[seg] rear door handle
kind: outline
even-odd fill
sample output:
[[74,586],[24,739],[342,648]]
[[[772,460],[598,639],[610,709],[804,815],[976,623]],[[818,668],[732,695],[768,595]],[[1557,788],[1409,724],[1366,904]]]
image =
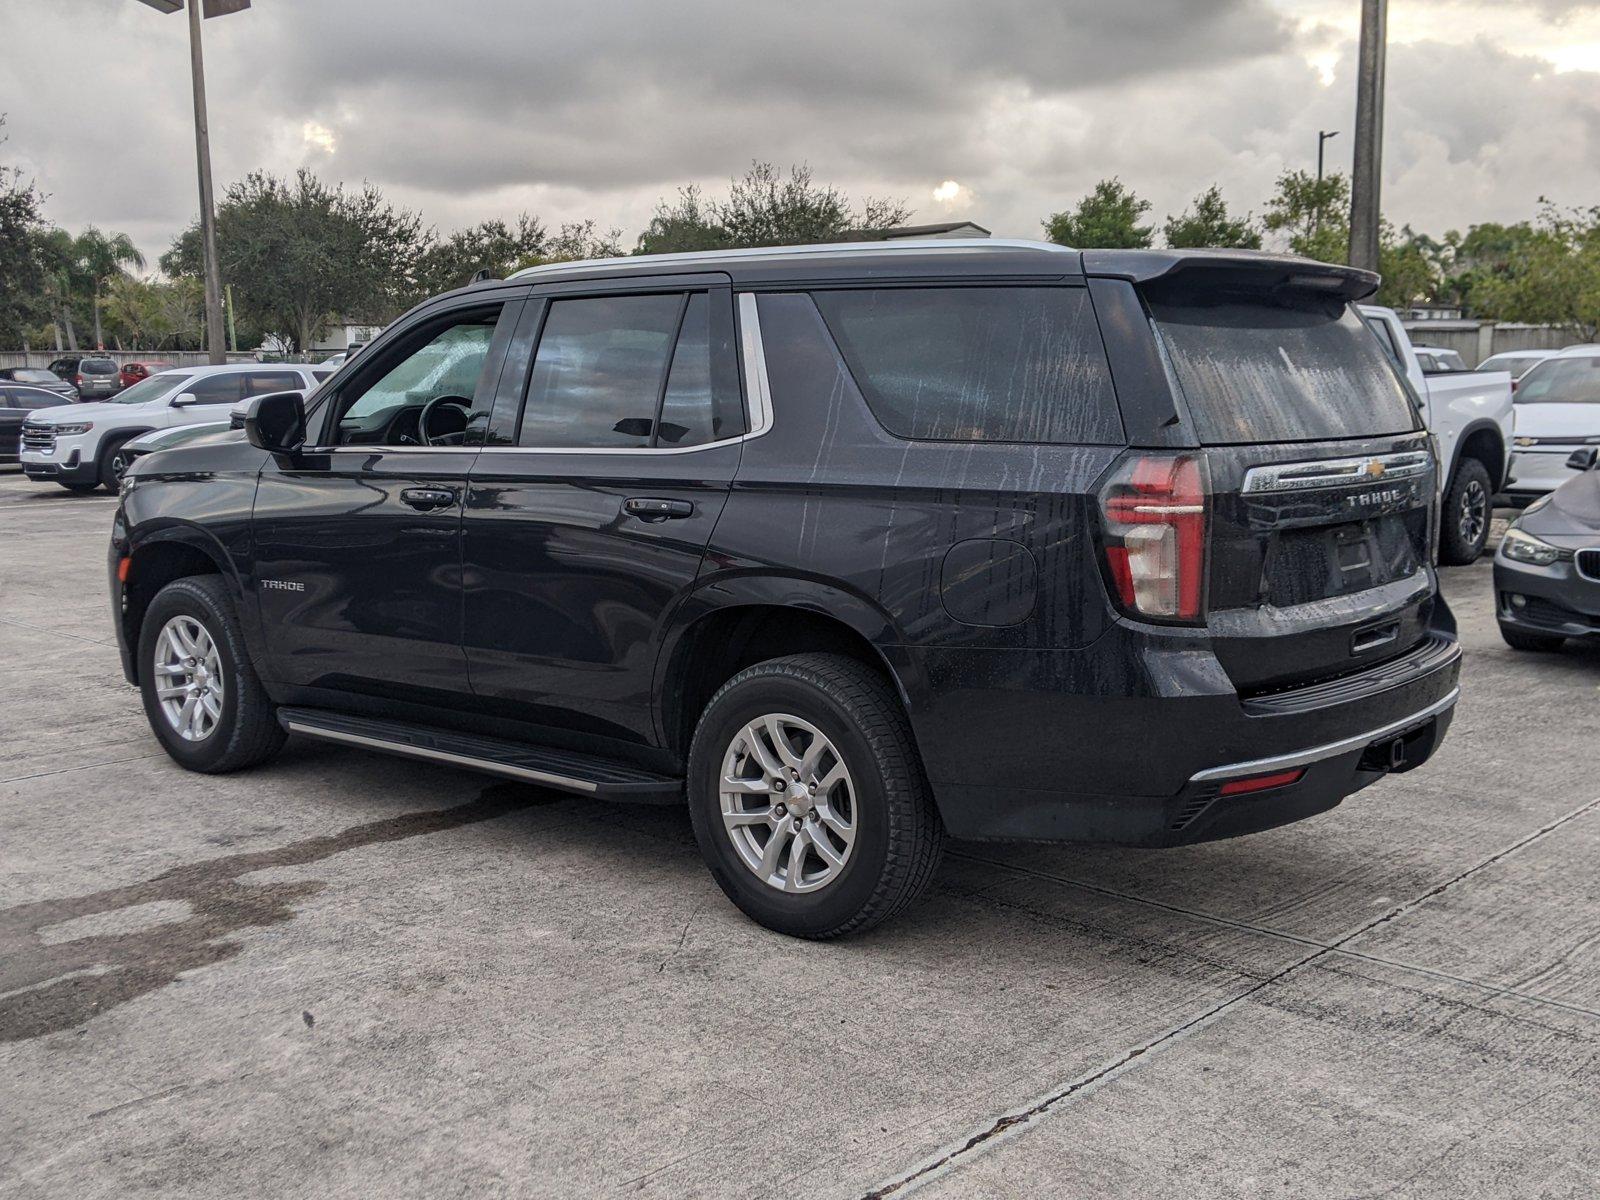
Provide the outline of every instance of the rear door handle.
[[456,500],[457,494],[454,489],[446,488],[412,487],[402,490],[401,495],[402,502],[415,509],[422,511],[434,510],[451,505]]
[[634,497],[624,501],[623,508],[628,514],[649,521],[690,517],[694,510],[692,502],[675,499],[644,497]]

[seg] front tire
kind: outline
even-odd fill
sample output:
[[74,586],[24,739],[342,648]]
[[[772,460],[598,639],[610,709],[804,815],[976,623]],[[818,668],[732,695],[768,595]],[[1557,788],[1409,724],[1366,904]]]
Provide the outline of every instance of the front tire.
[[831,939],[862,931],[902,911],[926,890],[939,860],[944,834],[902,706],[882,676],[854,659],[835,654],[803,654],[761,662],[732,677],[713,697],[700,718],[691,747],[688,790],[693,830],[707,865],[724,893],[750,918],[776,932],[809,939]]
[[123,447],[130,437],[125,437],[109,442],[102,450],[98,459],[98,470],[99,484],[106,490],[114,494],[120,491],[121,481],[130,461]]
[[139,682],[145,710],[153,731],[169,755],[184,768],[203,773],[225,773],[261,763],[276,754],[287,739],[252,664],[226,585],[218,575],[179,578],[161,589],[146,610],[139,637]]
[[98,482],[72,482],[57,480],[58,484],[63,488],[75,494],[86,494],[94,491],[100,486]]
[[1443,504],[1440,557],[1444,565],[1466,565],[1475,561],[1481,554],[1487,541],[1493,513],[1490,478],[1486,467],[1476,459],[1463,458],[1459,463]]

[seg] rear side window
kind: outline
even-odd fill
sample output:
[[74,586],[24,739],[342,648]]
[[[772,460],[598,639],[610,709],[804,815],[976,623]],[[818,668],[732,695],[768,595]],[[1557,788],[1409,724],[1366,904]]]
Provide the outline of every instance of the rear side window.
[[1124,435],[1100,336],[1085,289],[1068,287],[946,287],[819,291],[813,296],[875,416],[892,433],[907,438],[936,440],[1116,444]]
[[1189,291],[1147,296],[1154,320],[1202,444],[1329,440],[1409,432],[1419,428],[1416,407],[1378,340],[1354,308],[1314,299],[1273,303],[1234,293]]
[[241,399],[241,383],[243,376],[238,373],[224,373],[197,378],[187,388],[188,393],[194,396],[194,402],[198,404],[211,404],[232,403]]
[[246,398],[269,393],[290,390],[304,390],[306,386],[300,374],[291,372],[266,372],[247,375],[242,395]]

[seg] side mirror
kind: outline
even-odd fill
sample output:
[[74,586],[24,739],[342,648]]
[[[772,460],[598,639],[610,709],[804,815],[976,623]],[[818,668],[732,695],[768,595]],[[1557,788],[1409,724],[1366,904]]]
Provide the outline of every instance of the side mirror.
[[171,406],[176,407],[184,407],[192,405],[197,402],[197,398],[192,392],[184,392],[175,397],[171,402]]
[[1566,461],[1566,466],[1571,469],[1585,471],[1593,469],[1600,454],[1600,448],[1594,447],[1585,447],[1573,452]]
[[302,393],[298,391],[285,391],[261,395],[249,401],[245,410],[244,425],[248,441],[254,446],[275,454],[293,455],[304,445],[306,433],[305,413]]

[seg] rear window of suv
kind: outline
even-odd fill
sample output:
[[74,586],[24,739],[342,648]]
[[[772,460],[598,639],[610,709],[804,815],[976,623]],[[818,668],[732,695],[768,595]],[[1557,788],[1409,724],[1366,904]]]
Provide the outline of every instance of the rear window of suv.
[[818,291],[812,294],[873,414],[892,434],[912,439],[1097,444],[1116,444],[1124,434],[1097,325],[1085,289],[1063,286],[902,288]]
[[1315,299],[1272,303],[1229,292],[1171,291],[1145,297],[1202,444],[1329,440],[1410,432],[1420,428],[1411,393],[1387,358],[1382,346],[1352,307]]
[[98,375],[108,375],[118,373],[119,369],[112,360],[104,358],[85,358],[80,361],[78,371],[83,374]]

